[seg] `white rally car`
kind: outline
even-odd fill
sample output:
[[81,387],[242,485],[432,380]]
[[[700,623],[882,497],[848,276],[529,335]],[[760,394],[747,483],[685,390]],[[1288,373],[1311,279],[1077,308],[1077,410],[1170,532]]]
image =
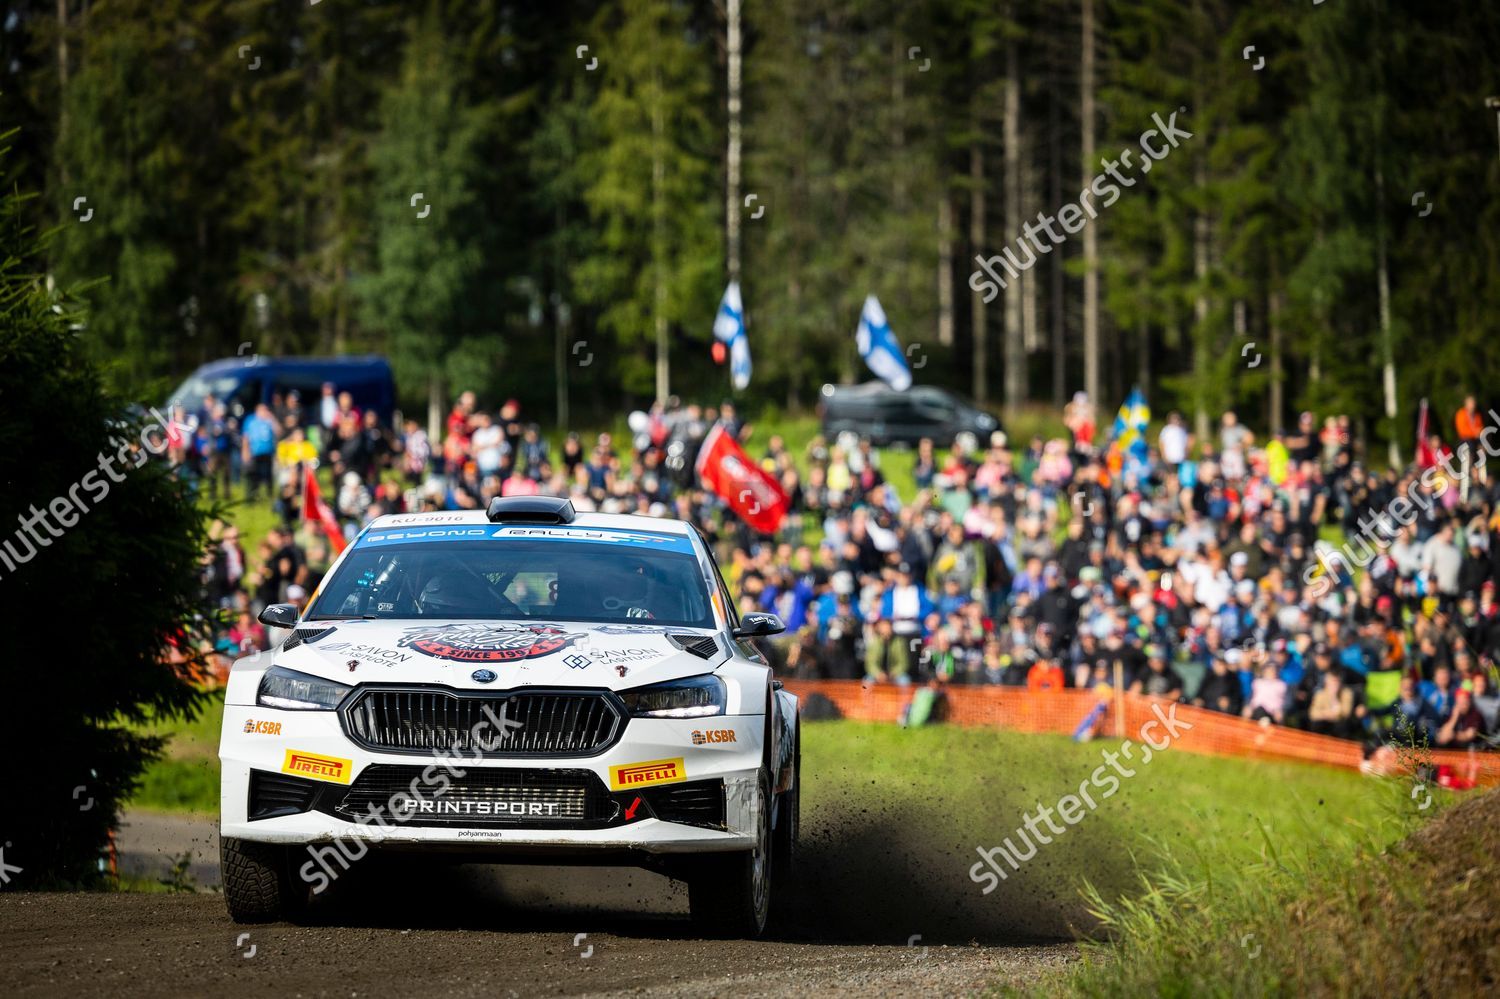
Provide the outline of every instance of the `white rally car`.
[[371,523],[335,562],[300,619],[291,605],[272,605],[260,620],[292,631],[278,650],[237,661],[229,677],[220,752],[222,875],[229,911],[238,922],[294,918],[370,850],[431,851],[470,860],[639,865],[687,882],[693,919],[711,933],[754,936],[764,930],[774,889],[791,863],[798,829],[800,734],[797,699],[783,689],[752,640],[783,630],[774,614],[737,615],[702,535],[681,521],[575,512],[569,501],[548,497],[494,499],[487,511],[384,516]]

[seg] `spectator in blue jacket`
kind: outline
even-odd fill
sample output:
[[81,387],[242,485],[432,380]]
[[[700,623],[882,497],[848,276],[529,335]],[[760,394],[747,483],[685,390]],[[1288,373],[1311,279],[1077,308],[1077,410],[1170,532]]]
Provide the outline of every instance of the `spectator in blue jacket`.
[[886,588],[881,598],[879,618],[891,622],[893,633],[900,638],[923,638],[927,632],[927,620],[936,608],[925,588],[914,583],[911,566],[904,562],[897,567],[895,582]]
[[809,621],[808,610],[816,595],[810,576],[796,576],[788,569],[774,570],[759,598],[760,609],[777,613],[782,619],[790,636],[802,631]]
[[1423,681],[1420,689],[1423,699],[1436,719],[1446,719],[1451,715],[1454,702],[1454,693],[1451,668],[1444,664],[1435,667],[1432,680]]
[[1012,595],[1028,594],[1033,600],[1040,598],[1047,588],[1044,576],[1042,559],[1035,556],[1027,558],[1023,570],[1016,574],[1012,583]]
[[246,500],[254,499],[263,484],[269,494],[272,488],[272,471],[277,442],[276,429],[273,416],[268,406],[263,403],[258,405],[252,415],[245,419],[242,429],[242,436],[246,477]]

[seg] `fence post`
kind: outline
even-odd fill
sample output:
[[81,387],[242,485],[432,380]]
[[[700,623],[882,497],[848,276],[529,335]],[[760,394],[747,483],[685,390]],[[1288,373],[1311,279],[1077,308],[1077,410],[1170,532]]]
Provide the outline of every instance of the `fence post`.
[[1120,738],[1124,738],[1124,730],[1123,665],[1120,659],[1116,658],[1114,664],[1114,684],[1116,719],[1116,735]]

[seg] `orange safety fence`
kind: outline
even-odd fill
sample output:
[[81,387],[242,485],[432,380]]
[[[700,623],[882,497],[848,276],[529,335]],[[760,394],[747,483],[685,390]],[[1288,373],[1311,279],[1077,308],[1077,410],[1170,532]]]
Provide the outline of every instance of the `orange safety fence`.
[[168,660],[175,668],[180,677],[195,686],[210,690],[218,689],[226,685],[233,661],[232,657],[216,652],[209,652],[198,662],[191,661],[179,653],[171,655]]
[[[1267,725],[1215,711],[1139,695],[1068,689],[1033,692],[1023,688],[951,685],[944,687],[942,703],[933,720],[967,727],[997,727],[1020,732],[1073,734],[1101,702],[1106,706],[1094,730],[1097,736],[1158,744],[1169,740],[1173,748],[1214,755],[1295,760],[1359,770],[1364,758],[1359,742],[1276,725]],[[788,680],[785,688],[803,699],[804,709],[814,694],[827,699],[844,719],[898,723],[918,688],[849,680]],[[1437,750],[1422,753],[1423,761],[1447,770],[1458,780],[1484,786],[1500,784],[1500,753]],[[1162,720],[1173,718],[1178,722],[1176,733],[1168,734]]]

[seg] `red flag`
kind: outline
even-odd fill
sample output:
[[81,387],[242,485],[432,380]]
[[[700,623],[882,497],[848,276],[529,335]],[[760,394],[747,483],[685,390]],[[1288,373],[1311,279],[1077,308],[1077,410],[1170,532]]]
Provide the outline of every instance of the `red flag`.
[[303,516],[304,522],[317,522],[327,537],[335,555],[341,552],[346,546],[346,542],[334,512],[321,498],[320,489],[315,476],[314,468],[310,465],[304,465]]
[[774,534],[788,511],[789,501],[776,479],[757,466],[734,439],[719,426],[715,426],[704,441],[696,460],[696,471],[703,484],[726,502],[737,515],[754,529],[764,534]]
[[1428,440],[1429,434],[1429,424],[1428,401],[1424,398],[1420,402],[1418,423],[1416,435],[1416,451],[1415,455],[1418,468],[1425,470],[1437,465],[1437,457]]

